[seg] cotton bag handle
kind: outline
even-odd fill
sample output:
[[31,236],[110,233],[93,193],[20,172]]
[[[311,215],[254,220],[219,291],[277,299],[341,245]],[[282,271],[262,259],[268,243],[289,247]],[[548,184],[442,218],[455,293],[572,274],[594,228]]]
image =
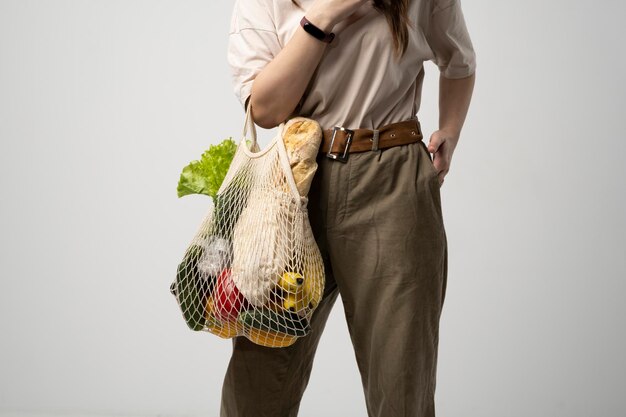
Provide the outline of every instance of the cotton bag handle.
[[[258,144],[257,141],[257,136],[256,127],[252,117],[251,110],[251,99],[248,99],[248,103],[246,107],[246,113],[243,131],[242,136],[242,142],[245,138],[248,130],[248,125],[250,125],[252,134],[251,136],[252,142],[249,149],[257,149]],[[282,138],[286,121],[280,122],[279,128],[278,137]]]
[[[308,200],[308,196],[300,196],[295,180],[292,173],[288,154],[283,139],[283,135],[285,132],[286,121],[282,121],[278,127],[279,131],[270,144],[270,146],[274,143],[278,143],[279,154],[281,155],[280,160],[292,193],[297,198],[298,198],[302,207],[306,207]],[[242,146],[247,146],[244,142],[248,127],[250,124],[252,135],[252,143],[249,148],[250,150],[257,149],[258,145],[257,140],[256,128],[251,115],[251,100],[248,100],[248,103],[246,107],[246,113],[241,143]],[[258,154],[264,153],[265,151],[260,151]],[[269,147],[265,148],[267,152]]]
[[248,103],[246,107],[246,113],[242,137],[242,140],[245,139],[247,131],[248,125],[249,123],[251,127],[252,139],[251,149],[255,149],[257,146],[257,134],[256,129],[251,113],[251,99],[248,99]]

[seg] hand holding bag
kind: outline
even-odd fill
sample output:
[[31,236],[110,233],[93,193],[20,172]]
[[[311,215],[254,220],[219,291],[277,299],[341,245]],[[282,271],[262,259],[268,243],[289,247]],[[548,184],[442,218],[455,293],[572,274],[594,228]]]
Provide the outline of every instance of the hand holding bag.
[[[322,296],[325,282],[324,265],[310,226],[307,209],[309,187],[317,166],[315,160],[321,141],[321,128],[315,120],[302,117],[295,117],[279,125],[278,132],[264,149],[260,150],[248,100],[242,137],[216,198],[187,249],[171,288],[190,329],[210,332],[224,338],[230,338],[241,335],[260,345],[274,347],[289,346],[310,331],[309,321]],[[251,125],[252,139],[250,149],[246,142],[247,125]]]

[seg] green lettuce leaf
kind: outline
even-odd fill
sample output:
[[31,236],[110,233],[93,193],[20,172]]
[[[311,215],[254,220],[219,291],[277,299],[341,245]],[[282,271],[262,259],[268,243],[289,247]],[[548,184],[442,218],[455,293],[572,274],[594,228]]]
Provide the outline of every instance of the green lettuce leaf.
[[179,198],[191,194],[204,194],[215,198],[229,168],[237,148],[237,143],[230,137],[216,145],[212,145],[201,155],[201,159],[193,161],[182,170],[177,188],[177,193]]

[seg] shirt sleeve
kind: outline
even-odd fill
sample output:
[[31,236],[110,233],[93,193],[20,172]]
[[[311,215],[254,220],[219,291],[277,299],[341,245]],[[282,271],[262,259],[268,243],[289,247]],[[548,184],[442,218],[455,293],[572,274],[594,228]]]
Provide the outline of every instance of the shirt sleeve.
[[466,26],[460,0],[434,0],[426,36],[428,42],[434,54],[433,62],[438,66],[441,74],[447,78],[462,78],[470,76],[475,72],[476,64],[476,57],[472,42]]
[[256,77],[261,71],[282,49],[277,34],[273,19],[271,14],[272,10],[265,0],[236,0],[232,11],[227,50],[227,60],[231,73],[232,84],[235,95],[245,110],[246,102],[250,95],[253,82]]

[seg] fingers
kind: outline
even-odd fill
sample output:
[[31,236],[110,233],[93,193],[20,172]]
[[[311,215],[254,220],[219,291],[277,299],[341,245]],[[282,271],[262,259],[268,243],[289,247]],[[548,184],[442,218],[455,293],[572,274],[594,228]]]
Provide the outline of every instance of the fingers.
[[447,145],[445,133],[440,131],[435,131],[431,136],[428,145],[428,149],[433,155],[433,164],[438,173],[438,178],[440,186],[444,183],[444,178],[449,171],[451,159],[451,147]]
[[445,157],[445,153],[443,151],[443,147],[440,147],[438,152],[434,153],[433,164],[436,169],[438,173],[438,178],[441,186],[443,184],[444,178],[447,174],[449,170],[450,161]]
[[428,147],[429,152],[434,153],[432,154],[436,153],[439,148],[444,141],[445,140],[445,136],[439,131],[434,131],[429,140]]
[[[432,138],[428,147],[430,152],[433,153],[433,164],[441,176],[441,174],[447,174],[450,163],[450,156],[445,142],[441,143],[433,142]],[[435,151],[430,151],[431,147],[431,143],[433,143],[432,148]]]

